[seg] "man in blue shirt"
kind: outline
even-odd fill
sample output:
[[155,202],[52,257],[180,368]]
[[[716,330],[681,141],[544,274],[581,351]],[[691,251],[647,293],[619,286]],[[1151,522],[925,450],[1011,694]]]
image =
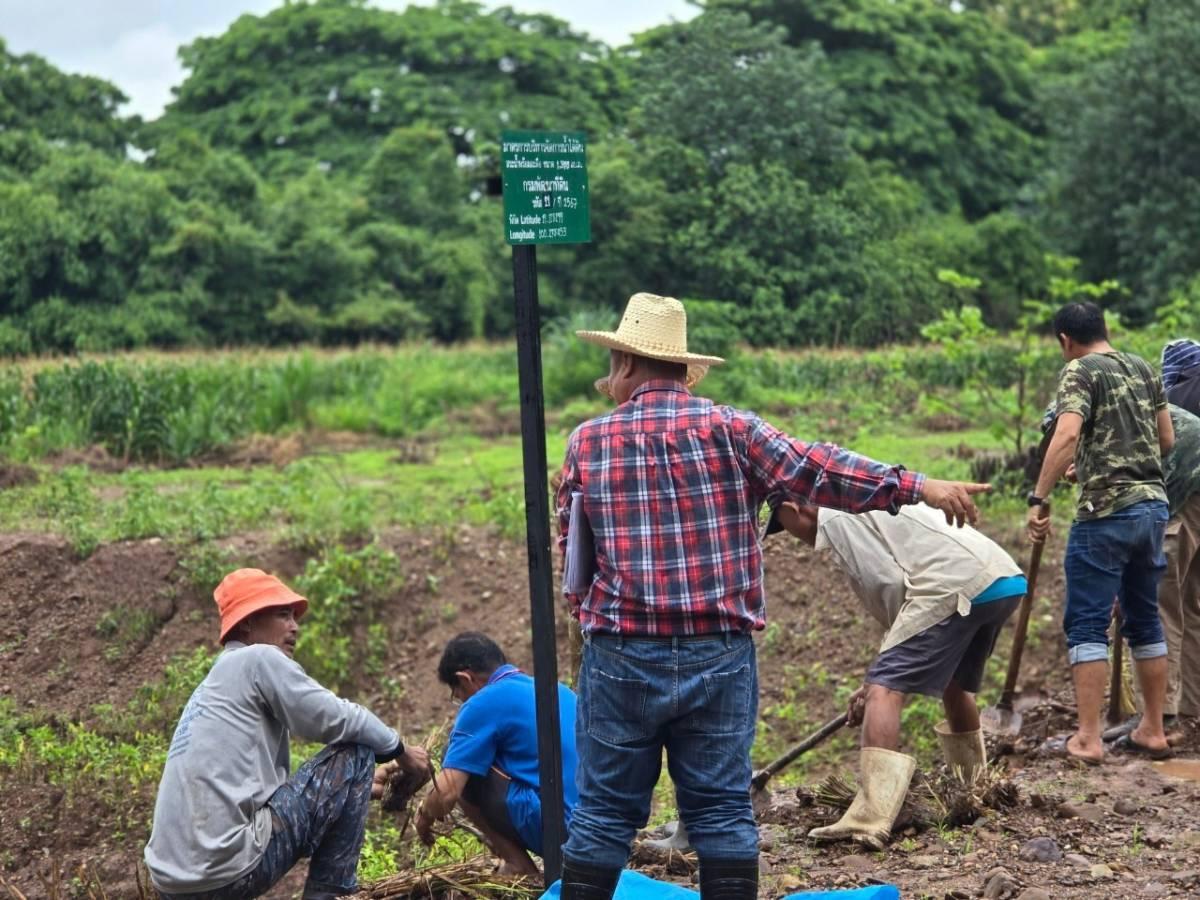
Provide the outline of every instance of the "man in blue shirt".
[[[445,648],[438,667],[438,680],[450,687],[452,700],[463,703],[448,742],[442,770],[418,811],[415,822],[418,834],[427,846],[434,842],[433,822],[448,816],[457,804],[502,862],[501,873],[539,875],[529,853],[542,854],[542,822],[539,791],[539,767],[534,680],[509,663],[500,647],[485,634],[468,631],[453,638]],[[560,683],[559,704],[565,814],[568,828],[577,799],[575,779],[577,762],[575,739],[576,694]]]

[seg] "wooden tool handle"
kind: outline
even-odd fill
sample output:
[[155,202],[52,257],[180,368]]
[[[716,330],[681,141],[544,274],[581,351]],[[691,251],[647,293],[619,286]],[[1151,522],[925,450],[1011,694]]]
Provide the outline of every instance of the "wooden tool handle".
[[[1029,620],[1036,591],[1039,568],[1045,544],[1043,541],[1032,545],[1027,580],[1027,591],[1020,606],[1003,693],[997,708],[1011,710],[1020,668]],[[1050,505],[1047,499],[1038,507],[1042,518],[1048,518],[1050,514]]]
[[1115,605],[1112,617],[1113,638],[1112,645],[1112,664],[1110,668],[1109,704],[1106,720],[1109,725],[1118,725],[1124,717],[1122,699],[1123,677],[1123,647],[1124,643],[1121,631],[1122,623],[1122,616],[1119,606]]
[[772,777],[795,760],[804,753],[818,745],[844,726],[847,721],[847,714],[843,713],[824,724],[815,732],[793,747],[762,770],[754,774],[751,785],[757,790],[761,790]]

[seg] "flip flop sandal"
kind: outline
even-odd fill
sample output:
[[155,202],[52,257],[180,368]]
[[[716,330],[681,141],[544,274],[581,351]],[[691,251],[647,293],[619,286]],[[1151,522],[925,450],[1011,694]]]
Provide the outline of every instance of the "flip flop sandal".
[[1130,733],[1119,738],[1109,746],[1114,751],[1134,755],[1139,755],[1147,757],[1153,760],[1162,760],[1174,757],[1175,753],[1171,748],[1155,749],[1144,746],[1134,740]]
[[1047,739],[1036,752],[1038,756],[1044,758],[1055,758],[1062,759],[1086,766],[1097,767],[1103,763],[1103,759],[1094,759],[1077,755],[1070,752],[1067,747],[1069,736],[1060,736]]
[[1141,721],[1141,714],[1135,714],[1118,724],[1105,729],[1102,733],[1102,742],[1109,743],[1123,736],[1127,735],[1137,728]]

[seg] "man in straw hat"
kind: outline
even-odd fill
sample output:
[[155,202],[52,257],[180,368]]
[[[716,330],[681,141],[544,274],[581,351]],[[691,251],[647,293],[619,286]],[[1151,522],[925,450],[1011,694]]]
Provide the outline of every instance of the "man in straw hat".
[[[219,640],[225,647],[186,705],[172,739],[157,798],[152,833],[144,855],[153,883],[160,896],[231,900],[261,896],[303,857],[311,857],[303,898],[317,900],[353,893],[370,797],[379,796],[392,767],[414,772],[428,772],[428,756],[422,747],[404,747],[396,733],[363,707],[337,697],[310,678],[292,658],[307,601],[276,578],[258,569],[239,569],[224,577],[214,594],[221,618]],[[328,745],[289,778],[289,738],[291,734]]]
[[685,308],[675,299],[640,293],[631,297],[617,332],[578,332],[581,339],[611,349],[607,387],[618,408],[580,426],[570,437],[557,498],[561,545],[567,546],[572,495],[578,492],[593,535],[596,569],[590,589],[571,600],[587,640],[578,679],[577,752],[579,801],[564,850],[563,898],[610,898],[637,829],[646,822],[665,747],[682,820],[699,855],[701,896],[731,900],[756,897],[758,877],[757,831],[750,802],[750,754],[757,712],[757,669],[751,632],[765,627],[761,553],[757,519],[762,503],[805,502],[855,512],[926,502],[960,524],[978,517],[972,496],[988,486],[939,481],[861,457],[830,444],[808,444],[789,437],[752,414],[693,396],[688,389],[688,366],[717,366],[723,359],[688,352]]

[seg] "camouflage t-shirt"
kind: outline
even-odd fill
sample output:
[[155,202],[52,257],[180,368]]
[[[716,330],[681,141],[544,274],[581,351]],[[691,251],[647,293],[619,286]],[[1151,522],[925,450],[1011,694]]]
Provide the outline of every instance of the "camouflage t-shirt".
[[1168,404],[1175,434],[1175,443],[1172,450],[1163,461],[1165,487],[1171,515],[1178,514],[1188,499],[1200,490],[1200,418],[1175,404]]
[[1166,398],[1159,378],[1145,361],[1134,354],[1116,352],[1092,353],[1068,363],[1060,373],[1056,405],[1058,414],[1076,412],[1084,419],[1074,461],[1080,490],[1076,519],[1097,519],[1144,500],[1166,500],[1157,422],[1157,411],[1166,408]]

